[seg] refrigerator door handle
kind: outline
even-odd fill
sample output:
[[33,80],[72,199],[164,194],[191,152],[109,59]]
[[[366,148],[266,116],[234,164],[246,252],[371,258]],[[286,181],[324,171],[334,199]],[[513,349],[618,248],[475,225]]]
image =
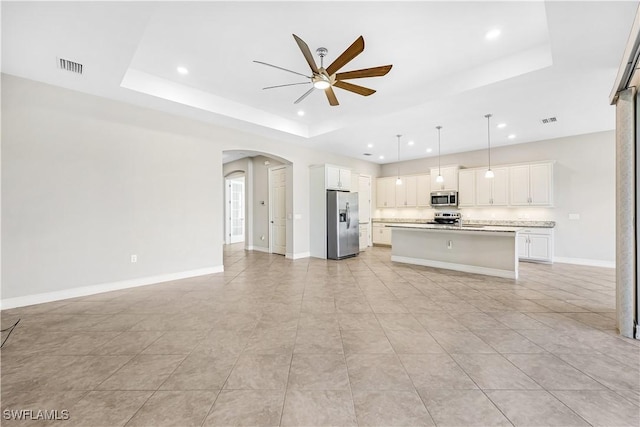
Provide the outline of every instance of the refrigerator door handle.
[[349,202],[346,202],[346,210],[347,222],[346,226],[348,230],[350,227],[350,211]]

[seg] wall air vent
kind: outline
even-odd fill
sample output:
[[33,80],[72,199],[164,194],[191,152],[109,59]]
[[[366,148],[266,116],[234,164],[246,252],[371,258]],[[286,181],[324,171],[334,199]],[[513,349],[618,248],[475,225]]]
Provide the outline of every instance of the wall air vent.
[[82,74],[83,72],[83,65],[79,63],[73,61],[67,60],[69,59],[58,58],[58,65],[60,69],[64,70],[78,74]]
[[550,118],[545,118],[541,120],[542,124],[547,124],[557,122],[557,118],[555,117],[548,117]]

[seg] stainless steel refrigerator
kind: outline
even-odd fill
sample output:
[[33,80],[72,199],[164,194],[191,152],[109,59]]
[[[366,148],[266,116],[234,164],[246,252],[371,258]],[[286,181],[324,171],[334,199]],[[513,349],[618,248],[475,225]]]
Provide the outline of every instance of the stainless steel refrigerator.
[[358,194],[354,193],[331,190],[327,190],[327,258],[332,259],[340,259],[355,256],[359,253],[359,231],[358,208]]

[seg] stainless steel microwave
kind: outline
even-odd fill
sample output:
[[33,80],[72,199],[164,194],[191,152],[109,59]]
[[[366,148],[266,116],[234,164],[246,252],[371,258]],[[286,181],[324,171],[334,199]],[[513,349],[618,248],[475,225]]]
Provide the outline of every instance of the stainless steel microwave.
[[431,206],[435,207],[448,206],[458,206],[458,191],[437,191],[435,192],[431,192]]

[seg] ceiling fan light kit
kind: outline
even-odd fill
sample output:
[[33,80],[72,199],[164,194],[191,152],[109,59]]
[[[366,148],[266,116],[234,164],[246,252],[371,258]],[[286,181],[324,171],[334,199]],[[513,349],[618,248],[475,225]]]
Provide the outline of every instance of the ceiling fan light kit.
[[285,68],[259,61],[254,62],[308,78],[309,82],[287,84],[265,87],[267,89],[311,83],[313,87],[297,99],[294,104],[299,103],[316,89],[323,90],[331,106],[340,105],[332,88],[335,87],[368,97],[377,91],[371,89],[344,81],[352,79],[385,76],[391,69],[393,65],[387,65],[338,73],[338,71],[357,56],[364,50],[364,39],[361,35],[340,55],[325,69],[323,61],[328,52],[327,48],[321,47],[316,50],[316,54],[320,57],[320,67],[318,67],[308,46],[301,38],[294,34],[292,34],[310,68],[312,75],[308,76]]

